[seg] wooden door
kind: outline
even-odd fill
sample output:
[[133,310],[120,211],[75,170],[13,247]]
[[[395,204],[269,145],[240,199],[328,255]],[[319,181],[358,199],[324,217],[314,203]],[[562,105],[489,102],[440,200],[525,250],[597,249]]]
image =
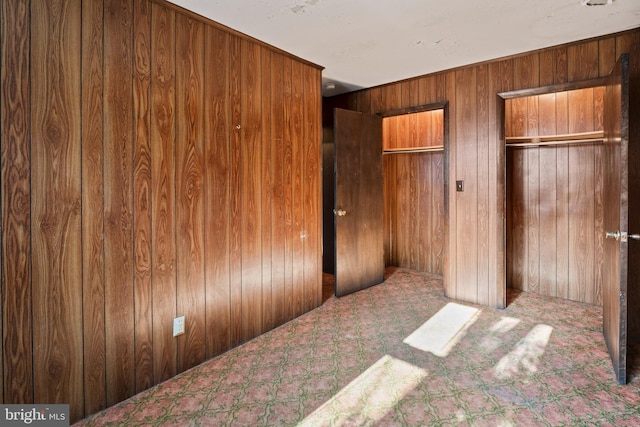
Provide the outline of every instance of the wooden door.
[[336,108],[334,125],[335,139],[335,172],[336,176],[335,207],[335,292],[336,296],[343,296],[380,283],[384,280],[383,219],[382,130],[382,121],[381,117]]
[[603,201],[604,211],[604,226],[606,234],[604,249],[603,329],[604,336],[618,382],[622,384],[626,384],[627,316],[628,237],[628,212],[629,202],[628,198],[629,138],[629,71],[629,55],[623,55],[608,78],[605,86],[604,115],[604,185],[607,190]]

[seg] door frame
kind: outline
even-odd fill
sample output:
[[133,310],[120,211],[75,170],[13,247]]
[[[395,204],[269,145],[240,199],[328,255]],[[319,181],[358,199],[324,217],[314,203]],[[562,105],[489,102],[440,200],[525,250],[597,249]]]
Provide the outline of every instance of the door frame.
[[500,137],[500,141],[497,152],[497,170],[499,174],[497,186],[497,206],[498,212],[497,217],[500,222],[496,228],[498,232],[497,239],[499,243],[498,247],[502,249],[502,255],[498,260],[498,271],[502,271],[496,284],[496,299],[494,306],[501,309],[507,307],[508,302],[506,298],[507,278],[507,265],[506,261],[507,251],[507,229],[506,225],[507,197],[506,131],[505,101],[511,99],[590,88],[605,85],[606,77],[590,79],[573,82],[497,93],[496,99],[497,107],[498,128]]

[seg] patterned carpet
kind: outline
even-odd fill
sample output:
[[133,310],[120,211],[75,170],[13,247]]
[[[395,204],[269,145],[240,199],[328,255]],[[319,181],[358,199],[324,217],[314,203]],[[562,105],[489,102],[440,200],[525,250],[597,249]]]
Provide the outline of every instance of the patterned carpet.
[[77,424],[88,426],[112,425],[295,426],[375,426],[472,425],[484,426],[549,425],[640,426],[640,377],[633,371],[631,383],[621,387],[615,380],[602,335],[601,308],[524,293],[510,293],[508,309],[500,310],[458,303],[443,297],[441,277],[390,267],[385,283],[340,299],[329,297],[321,307],[264,335]]

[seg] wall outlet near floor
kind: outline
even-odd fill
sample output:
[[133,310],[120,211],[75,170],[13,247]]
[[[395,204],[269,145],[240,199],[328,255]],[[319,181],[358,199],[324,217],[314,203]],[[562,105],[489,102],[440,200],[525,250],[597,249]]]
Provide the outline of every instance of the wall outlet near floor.
[[184,334],[185,330],[185,316],[181,316],[174,318],[173,325],[173,336],[175,337]]

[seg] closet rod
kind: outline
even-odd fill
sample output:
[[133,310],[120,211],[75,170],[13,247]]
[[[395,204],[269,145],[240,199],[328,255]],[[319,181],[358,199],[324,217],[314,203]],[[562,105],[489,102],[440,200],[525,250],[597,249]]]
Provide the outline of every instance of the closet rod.
[[432,147],[428,147],[412,149],[384,149],[382,154],[397,154],[410,153],[433,152],[437,152],[444,151],[444,146],[434,146]]
[[577,144],[584,144],[593,143],[604,142],[604,138],[589,138],[585,139],[564,140],[552,141],[529,142],[517,143],[511,143],[507,142],[505,147],[529,147],[552,146],[566,145]]

